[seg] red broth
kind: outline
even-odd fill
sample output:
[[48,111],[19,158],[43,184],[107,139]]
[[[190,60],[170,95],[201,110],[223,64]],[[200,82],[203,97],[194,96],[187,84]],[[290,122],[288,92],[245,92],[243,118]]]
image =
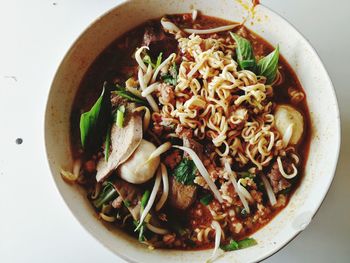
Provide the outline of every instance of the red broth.
[[[83,78],[75,98],[71,115],[71,141],[72,151],[75,158],[85,158],[81,150],[79,130],[79,120],[81,113],[87,111],[96,100],[100,93],[104,81],[115,82],[124,82],[129,76],[137,74],[137,65],[133,56],[136,48],[141,46],[146,26],[150,26],[156,30],[161,30],[160,19],[156,19],[147,22],[131,30],[115,40],[94,61]],[[301,163],[299,176],[292,180],[292,186],[289,192],[285,194],[285,205],[287,205],[293,193],[302,180],[304,168],[308,157],[311,133],[310,117],[305,97],[300,103],[292,103],[288,92],[289,88],[304,92],[302,87],[295,73],[284,57],[280,55],[279,64],[279,70],[283,77],[283,82],[279,85],[274,87],[273,101],[278,104],[291,104],[301,112],[304,117],[304,132],[303,137],[296,149],[300,157]],[[205,194],[201,193],[191,207],[185,211],[178,211],[167,206],[165,209],[171,217],[175,218],[188,229],[192,230],[209,226],[212,219],[212,215],[206,206],[198,200]],[[245,227],[245,231],[238,233],[225,233],[237,241],[248,237],[272,220],[285,206],[272,208],[268,203],[266,194],[263,194],[268,212],[255,223],[250,215],[237,219]],[[190,14],[168,16],[171,20],[181,28],[195,28],[199,29],[210,28],[231,24],[232,22],[212,17],[201,15],[193,22]],[[259,57],[265,56],[275,49],[266,40],[242,26],[237,32],[252,43],[255,55]],[[171,246],[164,245],[159,239],[159,247],[183,249],[202,249],[213,247],[214,243],[213,239],[214,233],[209,231],[209,241],[204,243],[196,241],[188,242],[180,238],[178,243]],[[95,185],[94,174],[85,172],[86,176],[81,184],[90,193]],[[175,43],[169,43],[169,50],[167,45],[154,46],[152,50],[155,55],[162,51],[165,57],[169,55]],[[228,32],[206,35],[201,37],[230,37]],[[132,227],[128,226],[126,230],[135,236]],[[220,205],[215,200],[212,205]],[[270,166],[262,171],[267,172]],[[149,188],[151,184],[144,184]]]

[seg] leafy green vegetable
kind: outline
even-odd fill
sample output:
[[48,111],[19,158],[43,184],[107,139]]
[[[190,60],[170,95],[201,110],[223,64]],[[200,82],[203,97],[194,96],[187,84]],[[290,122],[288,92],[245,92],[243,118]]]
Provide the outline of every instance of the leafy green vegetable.
[[107,163],[109,156],[110,152],[111,136],[111,127],[108,127],[106,136],[105,141],[105,145],[104,154],[105,160]]
[[244,239],[240,241],[238,241],[238,245],[239,249],[242,249],[247,248],[252,246],[257,245],[257,241],[255,239],[251,238],[247,238],[245,239]]
[[141,199],[141,210],[143,210],[147,204],[148,201],[150,196],[150,191],[148,190],[146,190],[143,195]]
[[105,184],[103,189],[99,196],[96,200],[93,201],[94,206],[99,209],[101,208],[103,204],[105,204],[118,196],[117,192],[114,187],[112,183],[107,181],[107,182],[103,183]]
[[224,250],[225,251],[233,251],[235,250],[247,248],[253,246],[257,244],[256,240],[252,238],[247,238],[237,242],[233,240],[231,240],[229,244],[220,246],[220,248]]
[[153,63],[151,57],[149,55],[145,55],[143,59],[143,62],[147,64],[147,65],[151,65],[153,69],[154,69],[158,68],[162,61],[162,53],[163,55],[162,51],[158,56],[156,62],[157,63]]
[[192,185],[195,178],[197,170],[195,163],[191,160],[186,158],[183,158],[182,160],[175,169],[174,168],[173,175],[174,175],[176,180],[181,183],[187,185]]
[[[142,226],[137,230],[139,233],[138,238],[139,242],[143,243],[143,242],[147,240],[144,233],[145,233],[145,229],[146,231],[144,224],[142,224]],[[138,222],[140,221],[134,220],[133,223],[135,227],[137,227],[139,223]]]
[[124,127],[123,126],[124,120],[125,107],[126,106],[122,105],[118,107],[116,114],[116,125],[120,128]]
[[240,178],[249,178],[253,179],[256,177],[254,175],[248,172],[238,172],[238,175],[240,175]]
[[[141,215],[148,202],[150,195],[150,191],[148,190],[146,190],[143,195],[141,199],[141,206],[140,213]],[[144,242],[146,239],[144,234],[145,230],[145,225],[146,224],[142,223],[138,230],[139,231],[139,235],[138,239],[140,242]],[[138,221],[134,221],[135,228],[136,227],[140,224],[139,223]]]
[[225,251],[231,251],[238,250],[239,248],[239,246],[237,242],[233,240],[231,240],[229,244],[225,245],[221,245],[220,248]]
[[115,88],[116,89],[111,92],[120,96],[130,101],[138,103],[143,105],[147,105],[147,101],[144,100],[138,97],[132,93],[128,91],[123,87],[117,84],[115,87]]
[[275,50],[265,57],[260,60],[259,61],[257,65],[258,73],[258,75],[265,76],[267,79],[267,84],[271,84],[275,79],[277,73],[279,57],[279,46],[277,46]]
[[139,103],[143,105],[147,105],[147,102],[144,100],[136,96],[130,92],[126,91],[112,91],[112,93],[114,93],[132,102],[134,102]]
[[162,61],[162,57],[163,53],[162,52],[158,55],[157,59],[154,69],[157,69],[160,65]]
[[150,64],[154,69],[155,65],[152,61],[151,57],[149,55],[145,55],[143,59],[143,62],[148,65]]
[[169,69],[168,73],[165,74],[161,76],[161,79],[166,83],[171,85],[176,86],[177,82],[178,73],[178,69],[176,64],[174,61],[172,65]]
[[144,234],[145,230],[145,228],[144,224],[140,227],[139,232],[138,240],[141,242],[147,241],[146,240],[146,238]]
[[200,201],[203,205],[207,205],[214,199],[213,196],[214,195],[208,194],[206,195],[200,199]]
[[237,45],[236,51],[237,57],[237,61],[241,69],[250,70],[254,72],[256,68],[256,60],[254,55],[253,48],[249,40],[246,39],[238,35],[231,32],[230,33],[231,37],[234,39]]
[[100,96],[90,110],[90,111],[83,113],[80,118],[80,127],[81,143],[83,147],[84,148],[85,148],[88,142],[93,136],[96,132],[97,129],[103,118],[102,117],[103,114],[106,110],[106,103],[109,102],[109,92],[107,88],[106,89],[106,84],[105,82],[102,92]]

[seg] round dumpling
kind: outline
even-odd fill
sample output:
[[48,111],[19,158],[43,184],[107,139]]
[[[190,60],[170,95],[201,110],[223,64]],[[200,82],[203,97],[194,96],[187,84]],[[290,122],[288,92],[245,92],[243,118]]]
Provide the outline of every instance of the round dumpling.
[[288,105],[277,105],[275,113],[275,124],[278,130],[283,136],[283,140],[286,145],[291,144],[297,144],[300,140],[303,134],[304,126],[304,119],[302,114],[297,110],[293,107]]
[[153,177],[158,167],[160,162],[160,156],[148,160],[151,154],[156,150],[156,146],[150,142],[142,139],[141,143],[132,155],[126,162],[119,166],[118,171],[119,176],[126,181],[133,184],[140,184],[144,183],[149,180]]

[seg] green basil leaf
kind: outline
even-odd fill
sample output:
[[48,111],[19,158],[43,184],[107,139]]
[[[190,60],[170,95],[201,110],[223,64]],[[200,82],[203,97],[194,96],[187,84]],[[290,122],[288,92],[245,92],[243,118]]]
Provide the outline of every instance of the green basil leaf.
[[200,199],[200,201],[202,204],[207,206],[208,204],[212,202],[214,198],[213,199],[213,195],[209,194],[206,195]]
[[256,69],[256,60],[254,55],[253,48],[249,40],[246,39],[238,35],[231,32],[230,33],[231,37],[235,40],[237,46],[236,51],[237,57],[237,61],[241,69],[255,71]]
[[267,77],[267,84],[271,84],[275,79],[277,73],[279,57],[279,46],[277,46],[275,50],[265,57],[258,61],[258,75]]
[[170,68],[169,69],[168,73],[165,74],[161,76],[161,79],[166,83],[171,85],[176,86],[177,82],[178,74],[178,70],[177,66],[174,62]]
[[240,67],[243,69],[255,69],[256,67],[256,61],[254,60],[243,60],[242,62],[241,60]]
[[185,185],[189,185],[193,184],[197,171],[197,170],[196,166],[192,160],[185,158],[182,159],[182,160],[175,169],[174,168],[173,175],[174,175],[176,180],[181,183]]
[[235,250],[247,248],[253,246],[257,244],[256,240],[252,238],[247,238],[237,242],[233,240],[231,240],[229,244],[220,246],[220,248],[224,250],[225,251],[233,251]]
[[101,116],[105,110],[105,105],[108,100],[109,102],[109,93],[106,87],[106,83],[105,82],[103,89],[103,90],[100,96],[90,110],[90,111],[83,113],[80,118],[80,127],[81,143],[83,147],[84,148],[85,148],[89,138],[91,134],[94,134],[99,124],[102,120],[102,116]]

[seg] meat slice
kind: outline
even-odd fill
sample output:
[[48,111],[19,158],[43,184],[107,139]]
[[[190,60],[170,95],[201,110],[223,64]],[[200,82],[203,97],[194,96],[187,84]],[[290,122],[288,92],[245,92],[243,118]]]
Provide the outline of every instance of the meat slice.
[[274,193],[277,193],[281,191],[290,187],[291,185],[289,181],[283,177],[279,170],[277,162],[275,162],[272,167],[271,171],[267,174],[267,176],[269,179],[273,189]]
[[101,158],[98,163],[96,168],[97,172],[96,177],[97,183],[107,178],[119,165],[127,160],[133,153],[139,145],[142,139],[142,120],[141,116],[137,113],[132,113],[132,111],[128,106],[126,113],[126,117],[124,127],[120,128],[114,123],[111,129],[111,146],[112,150],[109,157],[107,163],[104,157]]
[[[196,198],[197,192],[198,189],[196,185],[185,185],[179,182],[172,176],[170,178],[169,204],[173,207],[180,210],[185,210],[191,206],[194,202]],[[204,149],[202,145],[194,140],[188,137],[184,136],[183,139],[183,145],[190,148],[195,151],[199,158],[203,161],[204,159]],[[185,152],[184,158],[188,158],[188,156]]]
[[134,219],[134,220],[138,220],[140,217],[140,201],[142,197],[142,190],[138,187],[121,179],[118,178],[114,180],[113,184],[120,197],[125,201],[127,200],[128,201],[130,205],[127,207],[131,214]]
[[[114,187],[118,193],[119,195],[118,199],[120,196],[124,202],[128,201],[129,205],[127,207],[134,220],[138,221],[140,219],[141,207],[141,199],[144,192],[144,190],[138,186],[127,182],[121,179],[117,178],[113,181],[113,183]],[[151,208],[150,214],[152,215],[151,218],[150,222],[152,226],[164,228],[158,218],[154,210],[152,209]]]
[[194,185],[185,185],[181,183],[176,181],[176,179],[172,176],[171,175],[169,182],[170,186],[169,197],[169,202],[171,206],[177,209],[181,210],[185,210],[191,206],[192,205],[196,198],[197,192],[197,187]]
[[142,44],[149,47],[150,49],[149,51],[152,57],[156,58],[159,54],[161,52],[163,52],[163,59],[168,56],[172,53],[177,53],[177,48],[178,44],[177,40],[173,37],[167,35],[162,29],[160,25],[155,22],[150,22],[145,28],[145,30]]

